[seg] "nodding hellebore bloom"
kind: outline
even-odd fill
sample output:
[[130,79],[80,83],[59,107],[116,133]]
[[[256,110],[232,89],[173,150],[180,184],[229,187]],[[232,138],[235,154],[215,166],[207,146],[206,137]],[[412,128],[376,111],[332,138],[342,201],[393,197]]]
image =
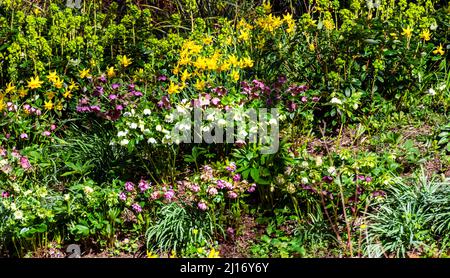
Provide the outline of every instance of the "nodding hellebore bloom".
[[203,211],[206,211],[208,207],[207,206],[204,202],[199,202],[198,204],[198,208]]
[[121,192],[120,194],[119,192],[119,199],[123,201],[126,201],[127,197],[125,192]]
[[142,212],[142,208],[139,204],[135,203],[132,205],[132,209],[137,213],[141,213]]
[[135,185],[131,182],[126,182],[125,185],[125,190],[131,192],[129,191],[133,191],[135,187]]
[[139,184],[138,185],[138,186],[142,193],[143,192],[144,192],[149,189],[149,188],[151,184],[151,183],[148,182],[144,180],[140,180]]

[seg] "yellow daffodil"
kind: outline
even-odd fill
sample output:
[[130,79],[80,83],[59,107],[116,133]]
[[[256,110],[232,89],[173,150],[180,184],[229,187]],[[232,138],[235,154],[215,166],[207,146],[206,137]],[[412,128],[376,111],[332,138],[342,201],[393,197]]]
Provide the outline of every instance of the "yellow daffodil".
[[327,20],[329,19],[323,21],[323,26],[324,26],[326,30],[333,30],[335,27],[334,22],[331,20]]
[[14,93],[16,89],[16,88],[12,83],[11,81],[10,83],[8,83],[6,90],[5,88],[5,92],[6,94],[10,93]]
[[315,49],[315,45],[312,43],[311,42],[308,46],[309,49],[312,53]]
[[230,63],[227,61],[225,61],[222,65],[221,63],[219,70],[222,71],[228,71],[231,67],[231,63]]
[[242,61],[239,63],[241,64],[243,68],[249,68],[253,67],[254,63],[252,59],[249,57],[244,57]]
[[6,107],[6,105],[4,101],[2,100],[0,100],[0,111],[3,111]]
[[407,28],[403,28],[403,30],[402,35],[406,36],[408,39],[411,38],[413,29],[410,28],[410,26],[407,26]]
[[63,82],[58,76],[55,81],[53,83],[56,88],[61,89],[63,86]]
[[172,71],[172,72],[174,75],[178,75],[178,74],[180,70],[179,66],[175,67]]
[[265,1],[262,5],[262,6],[264,10],[266,14],[267,12],[267,14],[271,12],[272,7],[270,3],[271,2]]
[[158,255],[157,254],[153,254],[152,252],[147,250],[146,254],[147,252],[147,258],[158,258]]
[[237,82],[238,81],[240,77],[239,75],[239,71],[235,70],[232,70],[232,72],[230,74],[231,77],[234,82]]
[[19,91],[19,95],[21,98],[25,98],[23,97],[27,96],[28,92],[28,90],[21,88]]
[[106,72],[109,79],[110,78],[111,78],[115,76],[115,71],[114,67],[109,67]]
[[49,75],[46,76],[49,81],[51,82],[55,82],[59,77],[57,75],[56,71],[52,71],[54,72],[49,72]]
[[51,110],[53,108],[53,104],[51,100],[47,101],[49,102],[45,101],[44,104],[44,108],[48,110]]
[[180,58],[179,62],[178,60],[178,65],[186,65],[190,63],[190,59],[189,56],[185,55],[181,55]]
[[287,23],[291,22],[293,19],[291,14],[290,13],[286,13],[288,14],[283,15],[283,20]]
[[208,45],[212,43],[213,41],[212,37],[210,36],[206,36],[208,37],[203,38],[203,40],[202,40],[205,45]]
[[250,37],[250,35],[248,31],[246,30],[241,30],[240,32],[240,36],[239,34],[238,39],[244,41],[248,41]]
[[238,58],[234,55],[230,55],[228,58],[229,63],[233,66],[235,67],[239,65],[239,63]]
[[168,89],[168,92],[169,94],[173,94],[178,93],[180,89],[179,85],[175,84],[172,82],[171,81]]
[[34,77],[36,78],[31,77],[30,80],[30,81],[26,82],[28,83],[27,86],[29,89],[36,89],[40,88],[43,83],[44,82],[39,80],[39,76]]
[[212,248],[209,253],[208,256],[208,258],[221,258],[219,257],[220,253],[221,252],[214,250],[216,249]]
[[79,70],[80,78],[85,78],[90,76],[90,69],[84,69],[80,71]]
[[78,89],[78,87],[72,79],[71,82],[69,86],[68,87],[69,90],[72,91]]
[[425,41],[429,41],[431,39],[431,35],[429,31],[430,30],[423,30],[421,34],[420,35],[421,38]]
[[52,100],[55,96],[55,92],[52,92],[50,91],[45,93],[47,99]]
[[206,82],[203,80],[197,79],[196,83],[194,84],[194,88],[199,91],[203,91],[206,86]]
[[172,250],[171,254],[170,254],[169,258],[177,258],[175,250]]
[[67,90],[67,91],[63,93],[63,97],[66,98],[70,98],[68,99],[72,98],[72,96],[71,91]]
[[59,102],[59,103],[55,105],[55,109],[59,111],[61,111],[63,108],[63,106],[61,102]]
[[445,53],[444,49],[443,51],[443,46],[441,43],[433,52],[433,54],[437,54],[444,55]]
[[120,64],[124,67],[127,67],[132,64],[132,59],[129,58],[125,55],[123,55],[119,60]]
[[188,79],[189,79],[191,75],[187,70],[188,69],[185,69],[181,76],[181,81],[184,82]]

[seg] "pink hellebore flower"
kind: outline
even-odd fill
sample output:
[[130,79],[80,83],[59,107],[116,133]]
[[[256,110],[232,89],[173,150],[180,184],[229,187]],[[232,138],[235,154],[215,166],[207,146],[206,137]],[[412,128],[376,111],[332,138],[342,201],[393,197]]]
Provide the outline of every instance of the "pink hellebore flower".
[[199,202],[198,204],[198,208],[203,211],[206,211],[208,207],[207,206],[204,202]]
[[139,204],[135,203],[132,205],[132,209],[137,213],[138,213],[142,212],[142,208]]
[[135,186],[132,182],[126,182],[125,185],[125,190],[128,191],[133,191]]
[[119,199],[123,201],[126,201],[127,197],[125,192],[121,192],[119,195]]
[[20,163],[22,168],[26,170],[30,169],[31,167],[31,165],[27,157],[23,156],[20,159]]
[[140,180],[140,181],[138,185],[139,189],[140,187],[141,192],[145,192],[148,188],[149,190],[150,185],[147,181],[143,180]]

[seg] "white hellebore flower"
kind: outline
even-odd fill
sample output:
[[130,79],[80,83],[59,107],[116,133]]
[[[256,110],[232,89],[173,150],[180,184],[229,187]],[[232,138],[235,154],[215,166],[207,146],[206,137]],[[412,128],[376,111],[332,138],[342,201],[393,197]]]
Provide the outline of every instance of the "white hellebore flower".
[[147,142],[151,144],[155,144],[158,142],[153,138],[149,138]]
[[14,212],[14,215],[15,219],[20,220],[23,218],[23,212],[20,210],[18,210]]
[[149,109],[144,109],[143,114],[146,115],[150,115],[151,114],[151,110]]
[[335,97],[333,97],[330,102],[333,104],[342,104],[342,101]]
[[432,96],[436,95],[436,91],[432,88],[431,87],[428,91],[428,93]]
[[94,191],[91,187],[87,186],[85,186],[84,189],[85,194],[89,194],[93,192]]
[[157,125],[156,128],[157,131],[161,132],[162,130],[162,126],[161,125]]
[[119,131],[117,135],[119,137],[125,137],[128,133],[128,131],[126,130],[124,131]]
[[224,119],[219,119],[217,122],[217,123],[219,127],[224,127],[227,123],[228,122]]
[[272,125],[277,125],[278,123],[277,119],[273,118],[272,117],[269,121],[269,124]]
[[132,129],[136,129],[138,126],[138,124],[133,122],[133,123],[130,124],[130,128]]
[[129,141],[128,139],[123,139],[120,141],[120,145],[124,146],[127,145],[128,145]]

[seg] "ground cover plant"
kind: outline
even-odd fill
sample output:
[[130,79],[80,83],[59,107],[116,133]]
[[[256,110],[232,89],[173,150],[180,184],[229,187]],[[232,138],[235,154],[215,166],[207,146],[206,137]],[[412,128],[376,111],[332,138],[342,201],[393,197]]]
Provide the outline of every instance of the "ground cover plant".
[[7,257],[66,257],[69,244],[79,245],[82,257],[282,257],[445,257],[449,256],[450,168],[450,57],[450,8],[447,1],[423,0],[189,1],[0,0],[0,255]]

